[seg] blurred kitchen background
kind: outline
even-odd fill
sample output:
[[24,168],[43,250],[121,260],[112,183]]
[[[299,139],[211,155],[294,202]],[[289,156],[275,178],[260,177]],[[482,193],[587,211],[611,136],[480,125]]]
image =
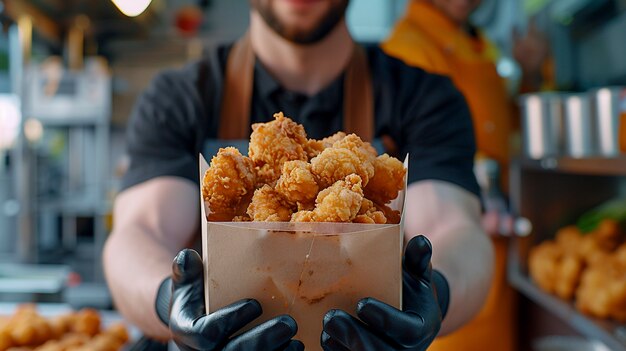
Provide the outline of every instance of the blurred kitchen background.
[[[133,18],[132,5],[140,0],[0,0],[0,220],[0,310],[24,302],[108,310],[113,307],[104,281],[100,262],[102,246],[112,225],[111,206],[128,161],[125,155],[124,131],[134,100],[158,71],[168,67],[178,67],[202,55],[204,46],[237,38],[247,27],[248,0],[153,0],[144,12]],[[497,70],[515,91],[520,79],[520,68],[511,57],[511,30],[526,31],[531,17],[550,42],[552,67],[549,92],[526,95],[519,99],[521,133],[519,154],[512,165],[510,187],[511,211],[526,219],[518,222],[520,237],[512,240],[508,279],[520,293],[520,343],[525,345],[548,335],[564,335],[589,341],[594,350],[626,350],[626,329],[617,322],[597,319],[579,313],[570,302],[560,300],[536,287],[527,274],[529,248],[554,235],[558,228],[573,223],[582,214],[610,200],[626,198],[626,139],[625,135],[626,87],[626,0],[485,0],[473,18],[498,46],[502,54]],[[365,43],[383,40],[405,10],[406,0],[351,0],[347,21],[356,39]]]

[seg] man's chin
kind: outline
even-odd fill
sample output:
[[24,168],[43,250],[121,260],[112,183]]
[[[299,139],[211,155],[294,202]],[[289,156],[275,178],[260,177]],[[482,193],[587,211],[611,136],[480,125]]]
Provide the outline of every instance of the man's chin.
[[255,8],[268,26],[274,30],[278,35],[290,42],[301,45],[309,45],[317,43],[321,41],[329,35],[339,24],[343,18],[347,7],[348,0],[328,10],[300,12],[298,9],[309,6],[313,8],[321,5],[318,1],[308,0],[284,0],[286,4],[280,5],[289,5],[290,11],[286,11],[286,6],[278,9],[267,6],[263,6],[257,3]]

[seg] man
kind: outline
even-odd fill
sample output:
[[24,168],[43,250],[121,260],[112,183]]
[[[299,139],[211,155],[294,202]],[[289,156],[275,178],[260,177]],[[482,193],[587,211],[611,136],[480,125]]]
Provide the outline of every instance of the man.
[[[402,60],[406,63],[434,73],[449,76],[466,98],[472,115],[476,136],[478,156],[483,163],[486,159],[495,160],[500,165],[502,184],[506,189],[511,138],[514,121],[513,106],[507,92],[504,80],[496,72],[497,50],[481,32],[470,23],[469,18],[473,11],[481,4],[481,0],[411,0],[408,5],[406,14],[396,25],[391,35],[382,46],[386,53]],[[496,261],[494,278],[486,304],[474,320],[456,333],[438,340],[432,345],[431,350],[480,350],[489,349],[508,351],[516,349],[515,293],[506,281],[506,268],[508,239],[501,235],[506,226],[495,209],[490,207],[489,199],[485,199],[486,214],[483,219],[484,228],[492,236]],[[541,65],[547,53],[547,45],[532,26],[527,37],[515,37],[514,54],[523,69],[523,87],[537,89],[536,83],[540,75]]]
[[[359,320],[342,311],[330,311],[323,320],[324,331],[320,337],[322,346],[328,350],[346,350],[425,349],[436,335],[448,333],[470,320],[483,303],[491,277],[493,254],[490,244],[480,227],[480,208],[477,185],[472,173],[472,160],[475,149],[470,116],[463,99],[448,79],[411,68],[385,55],[377,48],[367,48],[362,55],[351,39],[344,20],[348,0],[252,0],[249,35],[234,46],[217,48],[203,59],[179,71],[167,72],[157,77],[137,103],[128,129],[128,143],[131,165],[115,204],[115,224],[104,250],[105,273],[116,304],[121,313],[149,336],[165,339],[171,336],[183,349],[297,349],[302,346],[291,339],[296,332],[296,322],[288,316],[280,316],[234,338],[229,337],[261,313],[259,303],[249,300],[240,301],[204,317],[201,262],[196,252],[186,250],[176,255],[173,274],[171,261],[177,252],[193,242],[199,224],[197,156],[208,140],[229,134],[228,129],[239,126],[231,120],[248,119],[248,123],[268,121],[274,112],[282,111],[304,125],[310,137],[321,138],[342,129],[342,119],[355,121],[355,115],[347,106],[358,108],[360,85],[352,82],[365,79],[372,84],[371,94],[363,98],[362,105],[372,102],[373,136],[383,139],[388,151],[411,155],[405,229],[407,245],[404,262],[403,312],[371,299],[363,299],[356,308]],[[233,87],[253,77],[248,98],[232,98],[247,95],[228,93]],[[367,59],[366,74],[350,74],[363,58]],[[253,63],[248,66],[240,60],[248,49],[253,53]],[[241,106],[250,108],[242,117],[223,112],[241,110]],[[163,299],[172,306],[170,312],[157,314],[154,307],[163,312]],[[426,233],[432,245],[432,272],[430,268],[431,244],[420,233]],[[173,287],[170,299],[168,279],[170,275]],[[357,131],[367,123],[352,124]]]

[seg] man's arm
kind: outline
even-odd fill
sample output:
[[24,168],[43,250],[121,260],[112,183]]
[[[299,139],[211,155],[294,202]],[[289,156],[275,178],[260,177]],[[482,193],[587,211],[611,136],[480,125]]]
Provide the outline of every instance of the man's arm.
[[455,330],[471,320],[479,311],[486,299],[491,282],[494,261],[492,244],[480,226],[480,203],[476,196],[452,183],[433,180],[426,180],[413,183],[408,187],[405,220],[405,238],[406,242],[416,235],[423,234],[431,241],[433,248],[432,267],[441,272],[447,280],[450,288],[450,304],[439,335],[445,335]]
[[103,256],[105,275],[117,308],[125,318],[141,329],[144,334],[157,339],[169,339],[169,331],[159,319],[155,311],[155,298],[160,283],[172,273],[172,260],[180,250],[189,244],[198,227],[199,219],[199,203],[198,187],[191,181],[175,177],[158,177],[139,184],[125,190],[117,196],[114,207],[114,228],[105,245]]

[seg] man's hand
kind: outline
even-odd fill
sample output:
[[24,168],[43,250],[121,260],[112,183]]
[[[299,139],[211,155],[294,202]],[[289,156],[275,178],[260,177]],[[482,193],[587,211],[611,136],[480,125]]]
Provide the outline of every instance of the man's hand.
[[398,310],[373,298],[366,298],[358,302],[356,311],[358,319],[341,310],[330,310],[324,318],[321,344],[324,350],[341,351],[348,350],[371,351],[402,350],[426,350],[438,333],[448,305],[449,295],[447,282],[439,272],[433,271],[430,264],[432,249],[430,242],[423,236],[417,236],[410,240],[407,246],[403,263],[403,311]]
[[[304,350],[304,346],[300,341],[292,340],[298,330],[295,320],[287,315],[278,316],[237,336],[231,336],[262,314],[262,308],[256,300],[250,299],[241,300],[207,315],[205,313],[203,278],[203,264],[198,252],[187,249],[180,252],[174,259],[170,290],[167,279],[162,285],[157,296],[157,312],[163,321],[168,324],[174,340],[181,350],[289,350]],[[169,300],[169,314],[165,310],[163,302]]]

